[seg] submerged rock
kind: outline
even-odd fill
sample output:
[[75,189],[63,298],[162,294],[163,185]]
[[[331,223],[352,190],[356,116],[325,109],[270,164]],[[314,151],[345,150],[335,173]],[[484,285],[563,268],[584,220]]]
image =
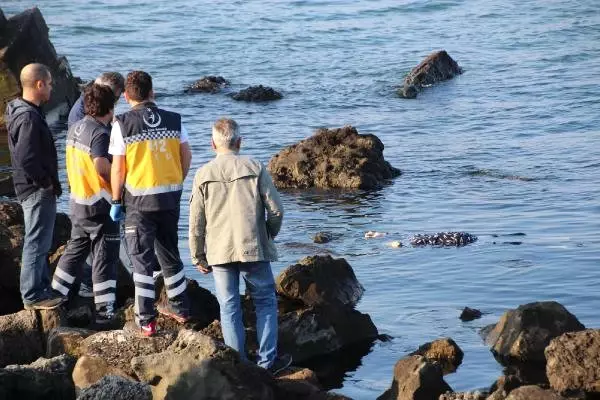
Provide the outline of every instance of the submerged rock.
[[434,246],[453,246],[460,247],[475,242],[478,238],[475,236],[465,232],[442,232],[434,234],[418,234],[410,238],[410,243],[414,246],[425,246],[429,245]]
[[318,129],[314,135],[294,145],[286,147],[272,158],[268,164],[268,169],[272,176],[275,184],[279,188],[327,188],[372,189],[377,188],[392,178],[399,176],[401,172],[385,161],[383,156],[384,144],[374,135],[370,134],[362,135],[351,125],[336,129]]
[[517,309],[507,311],[489,334],[486,340],[491,343],[492,351],[498,360],[506,364],[528,364],[532,367],[540,366],[543,368],[546,360],[544,350],[551,340],[567,332],[580,331],[585,328],[576,317],[560,304],[552,301],[546,302],[537,302],[519,306]]
[[222,88],[228,86],[230,82],[221,76],[205,76],[200,79],[196,81],[184,90],[187,93],[215,93],[219,92]]
[[394,377],[391,387],[376,400],[430,400],[439,399],[441,395],[452,390],[448,384],[444,381],[441,368],[437,365],[418,355],[412,355],[404,358],[398,361],[394,368]]
[[450,79],[457,75],[462,74],[462,68],[459,67],[455,60],[452,59],[445,50],[432,53],[428,56],[407,75],[402,88],[398,92],[401,97],[408,98],[416,98],[419,91],[424,87],[432,85],[436,83]]
[[317,232],[313,237],[313,242],[315,243],[322,244],[330,242],[333,238],[333,237],[334,236],[327,232]]
[[260,102],[278,100],[283,97],[280,93],[269,87],[266,87],[262,85],[257,86],[252,86],[238,92],[232,95],[232,98],[237,101],[256,102]]
[[307,306],[322,305],[338,305],[354,307],[360,299],[364,292],[364,288],[358,281],[352,268],[345,259],[334,259],[328,255],[317,255],[303,258],[296,264],[289,266],[278,275],[276,279],[277,292],[286,298],[300,302]]
[[594,329],[590,329],[582,331],[564,334],[552,340],[545,350],[546,362],[546,373],[552,388],[562,393],[573,391],[583,391],[590,394],[600,395],[600,330]]
[[482,314],[480,310],[467,307],[465,307],[461,313],[459,317],[461,320],[465,322],[470,321],[481,318]]

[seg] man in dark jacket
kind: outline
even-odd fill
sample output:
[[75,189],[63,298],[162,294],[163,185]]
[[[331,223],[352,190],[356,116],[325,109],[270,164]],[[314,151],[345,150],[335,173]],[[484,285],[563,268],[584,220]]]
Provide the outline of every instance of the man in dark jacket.
[[21,71],[20,78],[23,93],[22,97],[11,101],[7,106],[5,117],[9,136],[8,140],[12,166],[15,191],[23,209],[25,229],[20,280],[20,288],[23,302],[26,309],[54,309],[63,302],[63,297],[51,290],[47,255],[51,247],[56,213],[56,199],[62,192],[58,177],[57,154],[52,135],[40,105],[50,100],[52,85],[52,77],[48,68],[42,64],[33,63],[25,66]]

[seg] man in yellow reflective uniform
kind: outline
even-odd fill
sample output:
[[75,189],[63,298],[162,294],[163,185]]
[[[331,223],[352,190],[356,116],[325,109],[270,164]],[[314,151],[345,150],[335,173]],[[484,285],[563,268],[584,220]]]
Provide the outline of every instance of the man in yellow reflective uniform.
[[117,117],[112,126],[109,153],[114,156],[111,173],[112,193],[111,217],[116,221],[125,218],[125,238],[134,268],[135,299],[134,308],[136,322],[144,336],[153,336],[156,332],[156,311],[154,305],[155,294],[152,273],[156,264],[160,264],[164,279],[169,305],[157,311],[183,323],[189,318],[189,303],[186,291],[186,280],[178,248],[178,223],[183,182],[189,170],[191,157],[187,131],[182,124],[180,115],[157,107],[155,103],[151,76],[144,71],[132,71],[127,76],[125,88],[125,99],[132,106],[131,110]]
[[109,127],[112,120],[116,98],[113,92],[109,87],[93,84],[84,91],[84,105],[86,116],[71,127],[68,132],[66,150],[66,162],[70,193],[70,215],[72,222],[71,237],[54,273],[52,288],[67,296],[83,263],[91,251],[93,255],[92,272],[93,289],[96,308],[96,321],[99,325],[113,322],[116,285],[116,269],[120,242],[119,225],[109,217],[111,195],[110,182],[111,157],[108,152],[109,140]]

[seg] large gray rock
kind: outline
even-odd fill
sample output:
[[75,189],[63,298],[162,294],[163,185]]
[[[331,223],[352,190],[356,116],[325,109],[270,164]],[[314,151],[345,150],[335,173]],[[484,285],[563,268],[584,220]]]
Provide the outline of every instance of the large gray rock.
[[47,357],[54,357],[63,354],[68,354],[77,357],[79,356],[79,348],[83,340],[96,332],[91,330],[79,328],[65,327],[58,327],[49,332],[47,343]]
[[566,398],[551,390],[541,388],[537,386],[533,385],[529,385],[520,387],[512,391],[506,399],[507,400],[567,400]]
[[302,303],[307,306],[322,305],[338,305],[354,307],[358,302],[364,292],[364,288],[358,281],[352,268],[345,259],[334,259],[328,255],[323,256],[318,255],[304,258],[297,263],[288,267],[279,274],[276,279],[277,291],[280,295]]
[[546,361],[544,350],[551,340],[567,332],[578,331],[585,329],[578,319],[559,303],[551,301],[537,302],[519,306],[516,310],[508,310],[488,335],[486,342],[491,344],[491,350],[499,361],[508,364],[516,363],[537,364],[543,365]]
[[394,368],[394,376],[391,388],[376,399],[381,400],[437,400],[443,394],[452,390],[448,384],[444,381],[442,371],[439,365],[433,364],[423,357],[418,355],[413,355],[402,359],[397,362]]
[[104,377],[95,384],[83,390],[77,398],[77,400],[152,400],[152,391],[148,384],[133,381],[119,376],[110,375]]
[[38,62],[45,64],[50,68],[53,79],[53,89],[50,101],[45,107],[48,111],[61,106],[66,112],[79,96],[77,81],[72,75],[69,64],[65,57],[59,57],[50,41],[48,33],[49,29],[39,9],[33,8],[11,17],[5,21],[0,37],[0,79],[3,83],[0,87],[0,125],[4,130],[4,112],[6,103],[20,94],[19,74],[22,68],[29,63]]
[[50,331],[55,328],[61,326],[64,320],[61,309],[41,311],[30,311],[24,310],[14,314],[0,316],[0,368],[9,364],[26,364],[46,355],[46,348],[47,336]]
[[562,393],[570,391],[584,391],[588,393],[600,394],[600,330],[590,329],[581,332],[567,333],[552,340],[545,350],[546,360],[546,374],[553,389]]
[[462,73],[462,69],[458,65],[448,54],[444,49],[433,53],[428,56],[407,75],[404,81],[403,87],[399,91],[400,96],[406,98],[416,98],[418,93],[423,87],[430,86],[436,83],[450,79]]
[[369,315],[363,314],[358,311],[348,307],[331,307],[315,306],[286,313],[279,316],[279,347],[281,351],[292,355],[295,362],[300,362],[315,356],[327,354],[351,345],[375,340],[378,336],[378,332]]
[[25,399],[30,400],[75,399],[75,388],[71,378],[71,372],[75,363],[75,358],[64,355],[50,359],[39,359],[33,363],[28,365],[12,365],[0,370],[0,399]]
[[455,372],[462,362],[464,353],[452,338],[443,338],[425,344],[421,346],[414,352],[409,355],[420,355],[424,357],[430,362],[439,364],[443,371],[444,375]]
[[402,173],[385,161],[383,156],[384,144],[373,134],[359,135],[355,127],[349,126],[336,129],[318,129],[314,135],[296,144],[285,148],[269,160],[268,169],[277,188],[330,188],[371,189],[376,188],[393,178],[398,176]]
[[101,332],[97,333],[88,337],[81,342],[79,353],[90,357],[98,357],[106,361],[108,365],[119,369],[131,376],[135,376],[131,365],[131,361],[134,357],[156,353],[163,351],[172,344],[176,336],[176,332],[164,330],[160,331],[156,336],[148,338],[136,333],[132,328],[127,328],[129,329]]

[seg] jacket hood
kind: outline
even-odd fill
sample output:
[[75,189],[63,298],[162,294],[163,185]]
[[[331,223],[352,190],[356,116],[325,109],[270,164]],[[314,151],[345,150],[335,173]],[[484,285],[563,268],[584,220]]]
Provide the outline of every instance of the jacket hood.
[[4,116],[7,128],[10,130],[11,125],[18,119],[18,117],[26,113],[34,113],[38,115],[43,118],[39,110],[39,109],[20,98],[18,98],[8,103],[6,110],[5,116]]

